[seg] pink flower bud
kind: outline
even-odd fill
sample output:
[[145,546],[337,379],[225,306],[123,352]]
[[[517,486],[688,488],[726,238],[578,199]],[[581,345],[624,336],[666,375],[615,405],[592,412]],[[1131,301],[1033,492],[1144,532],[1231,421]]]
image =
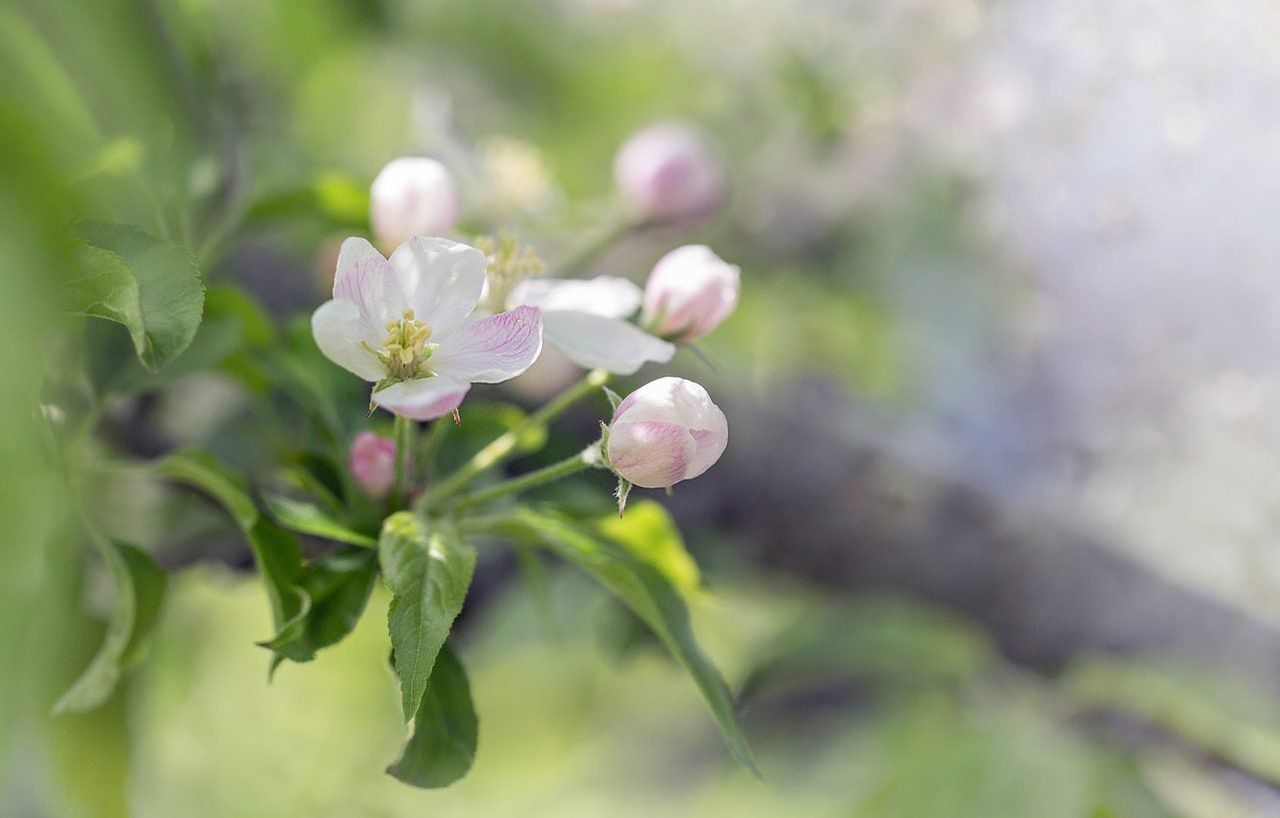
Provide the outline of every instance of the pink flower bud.
[[725,262],[705,245],[688,245],[676,249],[663,256],[654,267],[647,282],[643,299],[642,322],[650,332],[672,341],[687,342],[707,334],[729,316],[737,305],[740,287],[740,269]]
[[682,378],[664,377],[648,383],[631,394],[618,406],[609,429],[606,458],[615,472],[635,485],[647,488],[663,488],[700,475],[719,459],[727,445],[728,433],[726,418],[701,385]]
[[372,184],[370,219],[374,234],[385,251],[395,247],[416,236],[441,236],[452,230],[458,218],[460,205],[454,181],[445,166],[433,159],[422,157],[401,157],[393,160],[382,169]]
[[394,440],[380,436],[370,431],[360,432],[353,442],[350,449],[348,466],[358,485],[372,499],[381,499],[391,491],[394,482],[396,446]]
[[617,152],[614,168],[616,181],[626,207],[639,219],[651,221],[674,221],[693,220],[711,214],[724,200],[725,181],[723,168],[708,142],[697,129],[687,124],[670,122],[653,125],[633,135]]

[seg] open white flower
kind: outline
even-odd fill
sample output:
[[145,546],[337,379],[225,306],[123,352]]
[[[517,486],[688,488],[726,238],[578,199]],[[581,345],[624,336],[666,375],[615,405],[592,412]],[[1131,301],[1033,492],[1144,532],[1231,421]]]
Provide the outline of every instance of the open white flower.
[[616,277],[602,276],[585,280],[536,278],[524,281],[514,288],[505,302],[507,307],[538,307],[542,311],[546,339],[579,366],[590,369],[601,368],[620,375],[634,374],[646,362],[668,362],[675,354],[675,346],[647,332],[626,320],[638,310],[642,299],[642,290],[631,281]]
[[352,237],[344,241],[339,256],[332,300],[320,306],[312,316],[313,335],[321,351],[332,361],[375,385],[371,401],[389,411],[414,420],[430,420],[450,413],[462,402],[472,383],[498,383],[522,374],[541,352],[543,320],[537,308],[523,307],[487,317],[472,316],[485,282],[485,255],[473,247],[441,238],[414,237],[396,249],[388,261],[365,239]]

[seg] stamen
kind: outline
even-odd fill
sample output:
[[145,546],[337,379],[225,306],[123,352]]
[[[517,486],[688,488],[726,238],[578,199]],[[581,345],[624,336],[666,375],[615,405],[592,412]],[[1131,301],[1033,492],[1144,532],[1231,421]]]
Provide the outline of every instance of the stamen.
[[416,319],[414,310],[405,310],[400,320],[386,323],[387,335],[380,350],[374,353],[387,369],[389,379],[396,382],[430,375],[424,364],[435,351],[435,346],[427,343],[433,332],[428,325]]
[[505,310],[508,297],[515,287],[528,278],[541,274],[547,267],[534,248],[527,245],[522,246],[514,237],[504,234],[496,238],[489,236],[480,236],[475,239],[475,244],[486,256],[486,272],[489,288],[485,308],[495,313]]

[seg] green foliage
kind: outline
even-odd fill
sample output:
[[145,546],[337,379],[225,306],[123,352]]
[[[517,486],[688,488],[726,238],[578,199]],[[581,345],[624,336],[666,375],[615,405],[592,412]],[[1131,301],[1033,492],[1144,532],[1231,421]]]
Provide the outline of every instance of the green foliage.
[[743,698],[752,697],[758,690],[784,688],[793,684],[848,677],[887,682],[893,690],[904,692],[927,686],[959,686],[972,682],[995,661],[996,650],[983,633],[943,611],[890,598],[871,598],[852,603],[811,607],[783,628],[770,645],[755,658],[743,689]]
[[146,552],[126,544],[103,540],[98,548],[111,574],[115,587],[115,604],[104,642],[92,662],[76,682],[55,704],[54,713],[81,712],[96,708],[109,698],[122,673],[138,661],[143,654],[157,622],[167,586],[167,576]]
[[262,644],[281,656],[296,662],[309,662],[320,649],[337,644],[353,630],[366,606],[377,576],[377,566],[374,552],[367,548],[348,548],[321,558],[304,567],[297,581],[305,596],[305,606],[280,628],[276,636]]
[[265,195],[251,205],[246,215],[246,220],[259,228],[278,220],[297,219],[313,220],[318,217],[328,222],[330,227],[364,231],[368,228],[369,193],[364,183],[338,173],[321,173],[302,186]]
[[688,596],[700,588],[700,573],[697,565],[686,549],[681,534],[670,514],[661,504],[651,500],[643,500],[630,505],[623,516],[608,515],[595,524],[601,535],[625,548],[632,556],[654,568],[677,589]]
[[302,568],[300,547],[295,537],[259,514],[241,477],[235,472],[223,466],[206,452],[187,452],[170,456],[156,463],[156,470],[160,475],[188,485],[210,496],[228,512],[249,541],[269,597],[274,625],[278,632],[310,606],[309,595],[298,583]]
[[465,671],[449,646],[445,644],[439,652],[409,736],[398,759],[387,768],[387,772],[404,783],[423,788],[445,787],[463,777],[473,764],[477,744],[477,720]]
[[184,377],[221,368],[259,386],[267,382],[266,378],[253,379],[261,367],[262,352],[274,339],[274,330],[269,319],[249,294],[234,286],[222,284],[209,287],[205,294],[204,317],[190,345],[166,367],[157,373],[145,369],[131,351],[120,349],[113,332],[86,331],[85,350],[90,377],[99,393],[147,393],[159,391]]
[[85,222],[77,226],[77,233],[82,242],[77,248],[75,268],[64,285],[64,297],[68,310],[117,322],[128,330],[139,360],[148,371],[155,372],[181,354],[193,341],[203,313],[204,290],[192,253],[178,245],[159,241],[130,226],[103,222]]
[[388,613],[388,627],[391,639],[395,671],[400,676],[403,714],[406,721],[413,719],[419,708],[437,657],[462,606],[471,581],[476,559],[475,549],[459,537],[455,529],[444,523],[429,523],[408,512],[400,512],[386,518],[378,545],[378,555],[385,581],[393,596]]
[[1264,780],[1280,784],[1280,722],[1270,697],[1239,679],[1169,663],[1116,659],[1098,656],[1079,659],[1067,673],[1063,683],[1079,704],[1087,708],[1122,713],[1170,732]]
[[264,493],[262,497],[263,504],[268,514],[284,528],[299,533],[372,549],[378,545],[376,539],[353,529],[328,515],[324,510],[313,504],[277,495]]
[[737,717],[732,696],[722,677],[698,644],[692,630],[687,609],[677,590],[665,576],[651,564],[635,557],[622,548],[615,547],[562,515],[552,511],[517,508],[498,526],[505,533],[539,543],[600,581],[650,627],[672,654],[690,674],[711,711],[736,761],[751,772],[758,774],[756,763]]

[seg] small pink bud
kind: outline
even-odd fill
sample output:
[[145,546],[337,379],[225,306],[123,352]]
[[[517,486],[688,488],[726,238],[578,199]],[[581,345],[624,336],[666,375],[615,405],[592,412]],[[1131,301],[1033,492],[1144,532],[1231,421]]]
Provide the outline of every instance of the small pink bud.
[[677,221],[694,220],[711,214],[723,203],[725,191],[724,169],[705,137],[691,125],[674,122],[653,125],[633,135],[618,151],[614,163],[615,178],[625,205],[638,219],[649,221]]
[[702,245],[689,245],[675,249],[661,258],[650,273],[643,299],[642,322],[647,329],[660,337],[681,342],[691,341],[708,333],[728,317],[737,305],[740,287],[740,271],[738,267],[724,262],[709,247]]
[[380,436],[370,431],[365,431],[356,436],[351,446],[349,456],[349,468],[357,483],[368,496],[374,499],[381,499],[391,491],[394,483],[396,447],[393,439]]
[[703,473],[720,458],[727,445],[728,433],[726,418],[701,385],[682,378],[664,377],[642,386],[622,401],[615,412],[609,428],[606,456],[610,466],[623,478],[636,485],[647,488],[665,488]]
[[452,176],[444,165],[433,159],[422,157],[403,157],[392,160],[379,172],[371,187],[370,221],[379,245],[386,251],[416,236],[441,236],[452,230],[459,216],[460,202]]

